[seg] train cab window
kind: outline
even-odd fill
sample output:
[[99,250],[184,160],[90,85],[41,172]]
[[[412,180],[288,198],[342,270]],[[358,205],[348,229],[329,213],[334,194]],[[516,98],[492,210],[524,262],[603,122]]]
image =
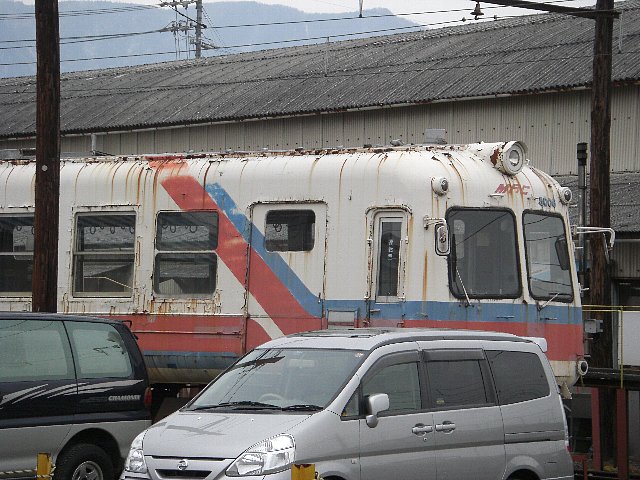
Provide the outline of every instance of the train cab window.
[[447,221],[451,235],[451,251],[449,257],[449,281],[451,292],[458,298],[518,298],[521,292],[516,236],[515,218],[509,210],[499,209],[465,209],[451,208],[447,214]]
[[268,212],[266,216],[265,235],[265,248],[269,251],[273,252],[280,251],[312,251],[315,241],[315,212],[311,210],[273,210]]
[[527,275],[530,292],[533,298],[541,300],[550,300],[567,302],[572,300],[573,294],[568,247],[563,220],[561,216],[539,212],[525,212],[523,217],[525,245],[527,264]]
[[74,246],[74,296],[120,296],[127,297],[132,295],[133,287],[135,248],[135,223],[136,217],[134,213],[111,213],[107,214],[78,214],[76,218],[76,236]]
[[156,249],[154,271],[154,293],[161,295],[173,296],[194,295],[209,295],[214,292],[216,284],[217,257],[215,252],[218,240],[218,213],[213,211],[192,211],[188,212],[162,212],[158,214],[156,229]]
[[0,216],[0,270],[2,274],[0,278],[0,292],[5,295],[31,295],[32,287],[34,236],[33,215],[26,215],[22,216]]

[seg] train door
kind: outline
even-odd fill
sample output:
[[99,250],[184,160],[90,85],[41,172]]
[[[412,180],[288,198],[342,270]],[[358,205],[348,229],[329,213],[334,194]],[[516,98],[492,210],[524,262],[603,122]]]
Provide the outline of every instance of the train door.
[[369,268],[368,319],[371,325],[395,325],[403,321],[404,287],[405,268],[408,237],[407,232],[408,212],[403,209],[377,209],[369,213]]
[[[251,253],[249,263],[247,290],[247,307],[249,319],[247,337],[248,346],[285,334],[306,330],[321,328],[324,309],[327,207],[325,203],[309,203],[259,203],[251,206]],[[256,322],[261,328],[252,332],[251,328]]]

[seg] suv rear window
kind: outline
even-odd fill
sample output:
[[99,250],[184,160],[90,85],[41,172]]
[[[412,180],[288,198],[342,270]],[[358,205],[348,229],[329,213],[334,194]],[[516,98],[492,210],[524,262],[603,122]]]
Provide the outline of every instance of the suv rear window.
[[128,378],[132,375],[132,368],[129,357],[121,336],[113,326],[98,323],[80,322],[66,322],[74,349],[76,353],[77,367],[77,377],[85,379],[105,377]]
[[486,351],[496,386],[499,401],[501,405],[516,403],[547,396],[550,392],[549,386],[544,369],[538,356],[534,353],[506,351]]

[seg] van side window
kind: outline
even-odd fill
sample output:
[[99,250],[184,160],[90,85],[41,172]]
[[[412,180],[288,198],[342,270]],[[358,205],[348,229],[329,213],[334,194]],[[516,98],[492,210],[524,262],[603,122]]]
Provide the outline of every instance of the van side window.
[[549,395],[550,391],[545,372],[538,356],[534,353],[506,351],[486,351],[496,387],[499,401],[501,405],[521,402]]
[[126,378],[131,377],[132,371],[130,359],[122,338],[115,328],[109,325],[89,322],[66,322],[76,359],[77,376],[84,379],[105,377]]
[[363,396],[379,393],[386,393],[389,397],[390,406],[388,410],[381,413],[395,412],[393,413],[417,411],[421,409],[421,397],[419,377],[419,368],[417,362],[411,362],[389,365],[379,370],[370,377],[366,379],[362,387],[363,391]]
[[280,251],[312,251],[315,241],[315,212],[311,210],[273,210],[267,212],[265,230],[265,246],[266,250],[271,252]]
[[517,248],[515,218],[511,211],[502,209],[471,209],[451,208],[446,215],[451,237],[451,249],[449,257],[449,283],[451,292],[458,298],[518,298],[521,293],[521,286]]
[[182,295],[186,294],[205,295],[212,294],[215,290],[216,284],[217,256],[215,252],[218,241],[218,213],[213,211],[191,211],[189,212],[162,212],[158,214],[156,233],[156,252],[154,270],[154,292],[161,295]]
[[11,382],[61,380],[74,379],[74,373],[72,359],[67,337],[61,322],[31,321],[27,320],[3,322],[0,331],[0,382]]
[[130,212],[125,214],[79,214],[76,218],[76,236],[74,246],[74,295],[89,296],[115,296],[130,297],[133,292],[134,260],[135,256],[135,214]]
[[488,395],[485,386],[485,380],[481,366],[480,360],[444,360],[442,361],[431,361],[427,362],[428,381],[431,400],[434,408],[454,408],[478,406],[489,404],[493,395]]
[[22,216],[0,216],[0,273],[0,292],[11,295],[21,294],[30,295],[32,288],[34,237],[33,215],[26,215]]

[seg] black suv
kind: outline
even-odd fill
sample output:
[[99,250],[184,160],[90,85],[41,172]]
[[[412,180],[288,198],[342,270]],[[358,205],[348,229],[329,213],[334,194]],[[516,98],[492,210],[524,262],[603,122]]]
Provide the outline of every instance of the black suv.
[[96,480],[112,480],[120,471],[132,440],[150,424],[149,406],[151,399],[147,374],[142,355],[131,331],[120,321],[69,315],[0,312],[0,439],[0,479],[8,477],[34,476],[38,453],[51,453],[55,466],[54,474],[57,479],[66,480],[89,478]]

